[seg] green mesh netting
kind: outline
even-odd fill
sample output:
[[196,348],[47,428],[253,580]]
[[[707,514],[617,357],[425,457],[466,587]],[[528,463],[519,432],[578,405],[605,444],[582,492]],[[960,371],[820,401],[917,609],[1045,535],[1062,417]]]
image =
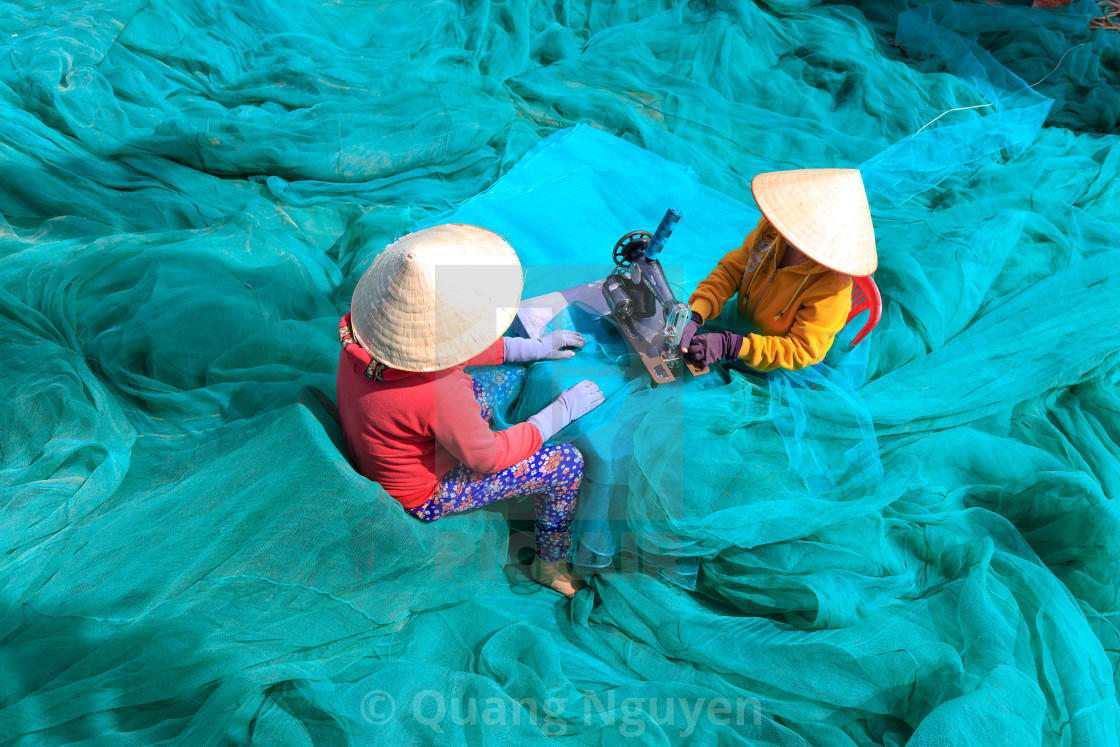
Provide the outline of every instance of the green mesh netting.
[[[1088,27],[1095,3],[1052,9],[911,0],[724,2],[304,2],[300,0],[106,0],[87,4],[0,3],[0,386],[6,402],[0,417],[0,743],[462,744],[1114,745],[1120,742],[1115,670],[1120,659],[1120,520],[1111,501],[1120,489],[1120,326],[1116,325],[1120,78],[1120,34]],[[516,562],[524,506],[500,506],[423,525],[347,464],[330,407],[337,356],[336,323],[366,265],[391,239],[431,222],[469,219],[510,236],[528,269],[527,297],[601,278],[614,240],[677,206],[684,216],[663,257],[682,297],[756,222],[749,179],[761,170],[858,166],[866,172],[879,243],[884,320],[858,348],[846,350],[860,318],[846,329],[823,370],[759,380],[733,373],[654,389],[625,373],[620,340],[578,303],[557,319],[591,334],[587,352],[566,363],[532,367],[502,418],[518,420],[569,381],[593,376],[611,397],[600,410],[561,433],[589,462],[578,546],[602,568],[593,590],[570,602],[529,582]]]

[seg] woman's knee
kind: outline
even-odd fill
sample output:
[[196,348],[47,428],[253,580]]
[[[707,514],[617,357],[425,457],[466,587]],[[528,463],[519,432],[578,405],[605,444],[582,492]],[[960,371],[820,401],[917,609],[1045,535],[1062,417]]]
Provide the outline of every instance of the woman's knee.
[[546,466],[545,470],[548,482],[558,488],[577,489],[582,479],[584,468],[584,460],[581,453],[575,447],[567,444],[546,445]]
[[553,458],[559,463],[569,467],[578,469],[582,472],[584,461],[582,454],[575,447],[570,444],[555,444],[544,447],[550,450],[550,456],[556,455]]

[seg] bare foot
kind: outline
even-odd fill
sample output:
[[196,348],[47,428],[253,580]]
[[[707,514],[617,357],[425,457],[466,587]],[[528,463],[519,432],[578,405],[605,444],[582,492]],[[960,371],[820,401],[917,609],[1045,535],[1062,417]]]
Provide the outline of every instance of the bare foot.
[[586,587],[584,581],[575,577],[572,573],[571,566],[565,561],[542,561],[538,556],[532,564],[531,575],[535,581],[560,593],[569,599],[573,597],[577,591]]

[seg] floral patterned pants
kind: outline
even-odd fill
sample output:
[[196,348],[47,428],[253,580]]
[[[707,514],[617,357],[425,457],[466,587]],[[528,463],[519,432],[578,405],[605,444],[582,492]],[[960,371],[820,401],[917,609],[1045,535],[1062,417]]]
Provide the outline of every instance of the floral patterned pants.
[[[578,450],[567,444],[544,446],[528,458],[504,470],[488,475],[476,473],[461,463],[448,471],[434,493],[425,503],[408,511],[423,521],[433,521],[451,513],[463,512],[504,499],[536,494],[535,509],[535,529],[538,555],[545,561],[561,560],[567,553],[571,543],[571,524],[583,471],[583,460]],[[475,381],[475,393],[481,404],[483,417],[489,421],[492,414],[491,393],[486,391]]]

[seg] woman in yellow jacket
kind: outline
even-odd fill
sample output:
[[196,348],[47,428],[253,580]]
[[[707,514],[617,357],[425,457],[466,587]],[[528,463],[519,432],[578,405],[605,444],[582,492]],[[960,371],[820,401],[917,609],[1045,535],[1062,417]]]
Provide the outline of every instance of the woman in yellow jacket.
[[[682,346],[690,358],[706,364],[738,360],[759,371],[796,370],[821,362],[838,332],[844,327],[851,308],[852,276],[872,275],[877,265],[873,227],[860,171],[847,169],[814,169],[759,174],[752,182],[752,192],[764,217],[739,248],[728,253],[688,299],[694,315],[682,338]],[[754,327],[743,334],[732,332],[695,334],[703,323],[719,315],[727,299],[738,293],[738,310]]]

